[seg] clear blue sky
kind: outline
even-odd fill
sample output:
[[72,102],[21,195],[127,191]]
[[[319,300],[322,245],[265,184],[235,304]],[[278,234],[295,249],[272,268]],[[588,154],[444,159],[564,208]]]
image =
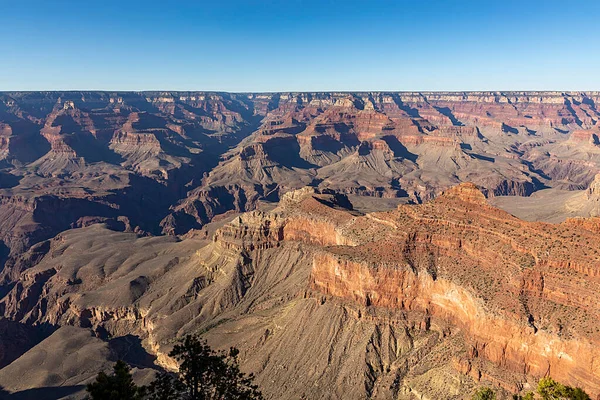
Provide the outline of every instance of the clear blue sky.
[[169,0],[0,0],[0,90],[56,90],[60,89],[278,91],[376,90],[600,90],[600,0],[561,1],[549,0],[447,0],[359,0],[213,0],[209,1]]

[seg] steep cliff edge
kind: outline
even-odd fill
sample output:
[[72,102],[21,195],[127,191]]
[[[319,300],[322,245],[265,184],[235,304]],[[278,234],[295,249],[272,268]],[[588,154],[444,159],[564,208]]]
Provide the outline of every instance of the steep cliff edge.
[[209,239],[138,238],[130,233],[110,232],[98,225],[69,231],[52,240],[35,266],[25,271],[18,284],[0,302],[4,315],[22,322],[80,326],[93,329],[99,337],[135,334],[163,367],[174,363],[166,356],[175,336],[193,332],[203,333],[215,347],[239,346],[244,370],[255,372],[268,398],[337,398],[462,398],[479,384],[493,385],[504,395],[526,389],[540,377],[549,374],[559,380],[582,387],[595,395],[600,394],[600,371],[597,367],[599,334],[595,323],[600,313],[597,307],[600,284],[598,231],[596,222],[552,224],[525,222],[491,206],[476,186],[466,183],[446,191],[434,201],[421,205],[400,205],[397,210],[364,215],[354,210],[345,197],[308,188],[286,194],[275,211],[234,215]]
[[[590,321],[597,321],[597,217],[598,211],[598,181],[594,178],[600,170],[598,92],[305,93],[115,92],[0,93],[0,264],[0,308],[3,316],[25,324],[76,325],[102,339],[135,334],[163,367],[174,365],[167,355],[174,337],[190,332],[204,333],[216,347],[240,346],[245,368],[256,372],[269,397],[422,398],[459,397],[480,382],[504,388],[506,393],[522,389],[545,372],[597,394],[596,331]],[[548,211],[557,204],[556,225],[521,221],[486,204],[504,195],[530,196],[536,208]],[[354,209],[345,196],[394,204],[412,202],[393,211],[366,214]],[[337,393],[325,393],[333,385],[340,388]]]
[[[459,182],[475,182],[489,197],[501,195],[528,196],[546,186],[569,190],[584,189],[600,169],[596,103],[599,97],[597,92],[355,92],[241,94],[205,92],[80,92],[24,92],[0,93],[0,189],[13,189],[2,196],[18,198],[33,189],[35,196],[59,194],[61,198],[95,197],[91,208],[103,209],[104,203],[133,205],[132,209],[153,208],[149,214],[159,220],[131,222],[147,232],[177,234],[200,228],[221,214],[254,210],[264,201],[277,202],[284,193],[309,185],[351,195],[390,198],[403,197],[417,203],[427,201]],[[19,245],[25,250],[33,237],[47,238],[57,230],[34,221],[36,232]],[[125,183],[121,190],[107,194],[115,179]],[[125,211],[122,216],[134,221],[137,216]],[[65,186],[80,188],[80,193],[63,190]],[[5,229],[0,228],[0,238],[11,234]],[[15,238],[4,245],[14,249]],[[92,210],[86,217],[97,217]]]
[[[189,192],[187,198],[174,207],[162,224],[164,232],[181,232],[200,227],[225,210],[247,211],[255,208],[258,200],[277,201],[283,193],[308,185],[349,194],[379,197],[408,197],[415,202],[428,201],[444,190],[461,182],[473,182],[479,185],[487,196],[527,196],[547,186],[571,190],[585,187],[599,169],[600,151],[595,141],[598,114],[593,105],[598,93],[518,92],[426,93],[374,93],[288,93],[275,95],[258,130],[227,153],[197,188]],[[214,202],[210,193],[222,193],[223,201]]]

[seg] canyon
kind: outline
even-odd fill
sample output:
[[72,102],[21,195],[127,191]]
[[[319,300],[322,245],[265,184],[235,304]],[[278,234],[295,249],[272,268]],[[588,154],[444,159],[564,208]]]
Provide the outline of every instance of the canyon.
[[599,266],[600,132],[599,92],[247,93],[185,92],[0,92],[0,373],[0,385],[10,392],[51,397],[80,396],[85,384],[119,357],[132,364],[137,382],[147,383],[156,370],[176,367],[168,354],[178,336],[199,333],[215,348],[239,347],[242,370],[253,373],[266,398],[464,399],[481,386],[493,387],[501,399],[530,390],[543,375],[586,390],[595,398],[600,396]]

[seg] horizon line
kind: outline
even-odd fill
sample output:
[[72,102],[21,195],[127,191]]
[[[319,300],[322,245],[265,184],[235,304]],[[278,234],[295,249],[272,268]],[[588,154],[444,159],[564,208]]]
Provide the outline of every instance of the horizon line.
[[500,90],[398,90],[288,90],[266,91],[239,91],[217,90],[187,89],[177,89],[173,90],[157,89],[132,90],[128,89],[122,90],[116,89],[37,89],[31,90],[0,90],[1,94],[14,93],[46,93],[67,92],[76,93],[80,92],[103,93],[109,92],[122,93],[217,93],[240,94],[271,94],[288,93],[301,94],[324,93],[346,93],[350,94],[357,93],[497,93],[501,94],[506,93],[593,93],[600,93],[600,89],[571,90],[549,89],[522,89]]

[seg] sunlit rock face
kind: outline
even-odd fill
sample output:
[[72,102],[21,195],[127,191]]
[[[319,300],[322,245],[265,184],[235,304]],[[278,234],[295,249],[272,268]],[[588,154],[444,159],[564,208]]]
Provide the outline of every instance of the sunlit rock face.
[[[526,389],[544,374],[600,395],[597,342],[599,196],[600,151],[596,92],[318,93],[237,94],[198,92],[42,92],[0,93],[0,311],[26,338],[15,349],[0,348],[0,360],[16,360],[11,373],[36,367],[30,361],[66,337],[71,327],[77,327],[77,344],[93,331],[95,354],[108,355],[110,338],[137,336],[141,347],[167,369],[176,365],[168,356],[173,337],[200,331],[216,347],[240,346],[243,369],[255,372],[268,398],[460,398],[478,385],[492,385],[507,394]],[[561,223],[526,222],[488,204],[504,196],[533,200],[554,213],[547,219]],[[40,333],[28,330],[31,326],[65,327],[69,329]],[[0,386],[12,380],[0,372]]]
[[[386,198],[408,196],[415,202],[427,201],[457,183],[469,181],[478,184],[487,196],[506,195],[528,196],[545,186],[571,190],[585,188],[599,170],[600,148],[596,144],[598,113],[595,106],[599,93],[521,92],[419,93],[374,93],[289,93],[249,97],[264,104],[265,97],[272,96],[260,128],[228,153],[197,189],[190,192],[163,223],[166,231],[177,231],[177,221],[186,221],[186,227],[200,227],[224,207],[240,211],[252,209],[263,198],[278,199],[283,193],[309,184],[343,193]],[[214,204],[205,194],[218,188],[231,200]]]
[[600,170],[596,103],[600,95],[595,92],[561,92],[345,93],[296,93],[240,94],[206,92],[15,92],[0,94],[0,158],[3,162],[0,178],[1,196],[31,199],[43,195],[88,202],[93,210],[83,215],[64,215],[64,224],[52,227],[42,222],[8,224],[0,232],[8,240],[6,229],[34,230],[35,239],[24,238],[18,247],[27,248],[32,240],[46,239],[78,222],[79,217],[127,218],[135,230],[154,233],[181,234],[200,228],[220,214],[252,210],[264,201],[278,201],[285,192],[310,186],[346,194],[384,198],[406,197],[417,203],[429,200],[448,188],[461,182],[475,182],[487,196],[508,195],[527,196],[544,187],[572,190],[585,189]]
[[178,240],[168,236],[153,238],[111,231],[98,224],[66,232],[25,254],[30,264],[0,303],[0,308],[6,317],[27,324],[75,325],[93,330],[99,336],[139,335],[145,348],[165,368],[175,367],[168,355],[173,337],[200,330],[214,347],[240,346],[244,370],[253,371],[268,398],[290,397],[365,398],[418,395],[434,398],[459,398],[479,385],[491,385],[504,395],[530,389],[539,378],[548,374],[559,381],[582,387],[594,395],[600,394],[600,372],[596,364],[600,334],[597,329],[600,251],[596,218],[568,220],[562,225],[523,221],[489,205],[479,187],[468,182],[449,189],[432,201],[421,205],[401,205],[391,211],[366,213],[355,210],[346,196],[309,187],[287,193],[275,209],[228,216],[209,236],[210,228]]

